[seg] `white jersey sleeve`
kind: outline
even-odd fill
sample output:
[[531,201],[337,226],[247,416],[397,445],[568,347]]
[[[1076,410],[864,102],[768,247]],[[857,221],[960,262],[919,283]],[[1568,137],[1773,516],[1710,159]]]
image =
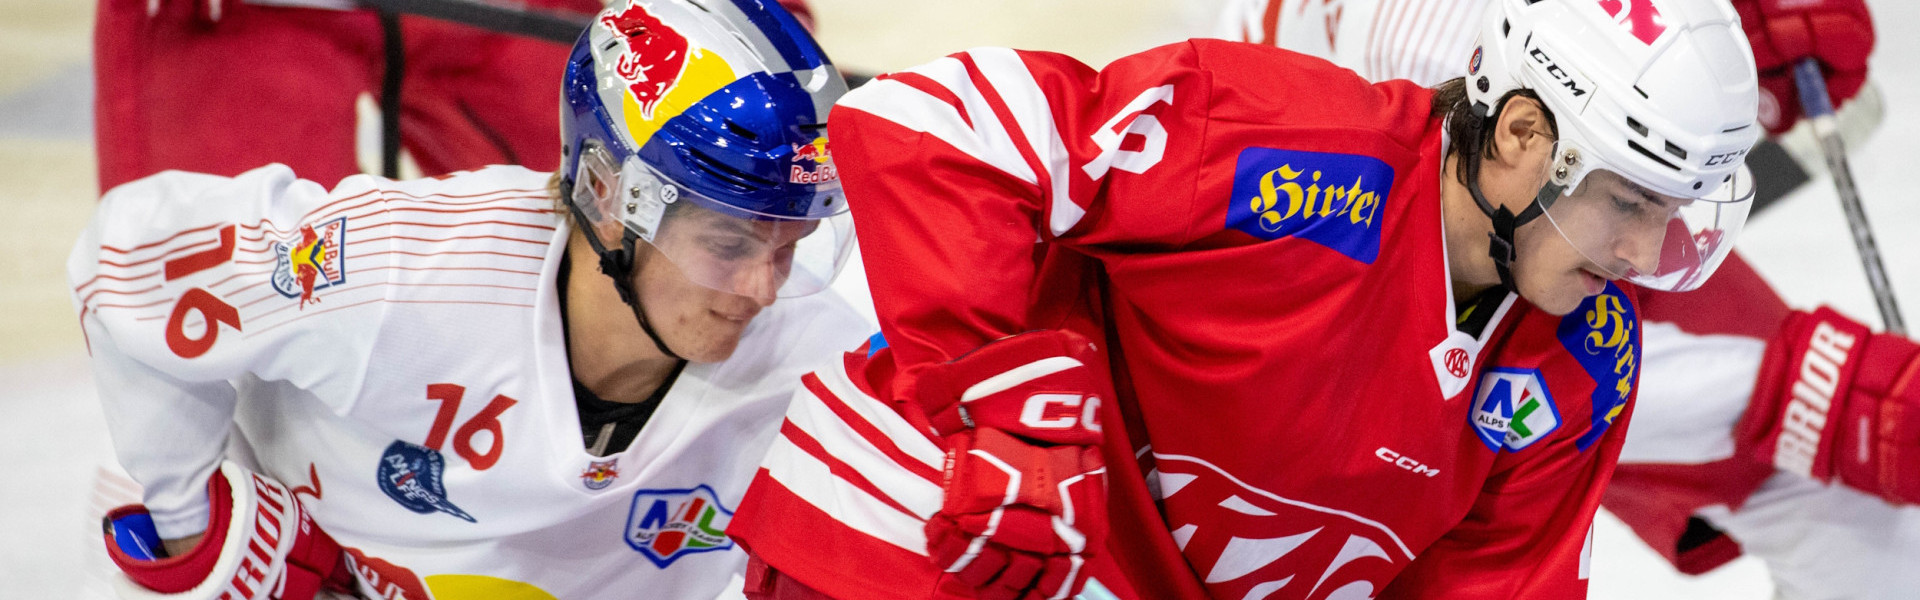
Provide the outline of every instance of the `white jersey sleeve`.
[[[208,518],[204,484],[220,460],[235,407],[236,391],[227,381],[243,374],[293,381],[326,397],[350,398],[364,371],[363,357],[379,331],[381,285],[360,286],[362,294],[329,296],[324,304],[313,302],[313,288],[343,285],[348,272],[356,279],[384,279],[385,252],[358,252],[352,260],[340,260],[346,218],[378,209],[378,194],[332,195],[317,183],[297,179],[286,166],[271,165],[230,178],[170,171],[122,186],[106,194],[68,261],[69,276],[116,450],[125,468],[146,487],[146,501],[164,538],[199,533]],[[297,304],[263,301],[284,295],[306,296]]]
[[1270,45],[1323,58],[1354,71],[1371,82],[1406,78],[1428,88],[1464,74],[1487,2],[1475,0],[1229,0],[1213,33],[1219,38]]

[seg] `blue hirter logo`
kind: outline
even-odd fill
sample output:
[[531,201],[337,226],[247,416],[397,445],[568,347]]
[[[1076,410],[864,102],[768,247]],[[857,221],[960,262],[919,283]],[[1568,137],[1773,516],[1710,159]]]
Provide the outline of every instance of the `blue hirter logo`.
[[377,472],[377,482],[382,491],[396,502],[413,512],[421,514],[443,512],[469,522],[476,522],[474,518],[449,501],[444,484],[445,460],[439,451],[397,440],[386,448],[380,460]]
[[1237,159],[1232,196],[1227,210],[1227,227],[1267,240],[1295,237],[1315,242],[1365,264],[1372,264],[1378,256],[1385,202],[1390,196],[1395,170],[1380,159],[1362,155],[1312,152],[1254,147],[1243,150]]
[[1591,426],[1575,443],[1583,452],[1599,439],[1623,411],[1633,394],[1641,355],[1639,323],[1635,308],[1619,287],[1610,282],[1600,294],[1586,298],[1576,310],[1564,316],[1556,332],[1558,339],[1596,384],[1592,397]]

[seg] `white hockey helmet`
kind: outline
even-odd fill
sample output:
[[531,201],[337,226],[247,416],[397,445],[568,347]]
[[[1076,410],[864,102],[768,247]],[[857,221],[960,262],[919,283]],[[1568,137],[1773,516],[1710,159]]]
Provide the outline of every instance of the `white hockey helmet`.
[[1744,165],[1745,156],[1763,133],[1757,122],[1758,78],[1750,47],[1733,8],[1724,0],[1495,0],[1485,14],[1478,43],[1468,63],[1467,94],[1476,114],[1490,117],[1510,90],[1532,89],[1554,117],[1558,137],[1537,205],[1576,248],[1599,266],[1644,287],[1673,291],[1694,290],[1708,278],[1729,252],[1750,208],[1751,178]]

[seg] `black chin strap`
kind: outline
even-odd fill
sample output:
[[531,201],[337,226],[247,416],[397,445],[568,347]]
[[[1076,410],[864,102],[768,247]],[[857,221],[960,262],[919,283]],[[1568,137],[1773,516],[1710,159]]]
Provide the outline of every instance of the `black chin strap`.
[[[630,284],[636,247],[639,238],[632,232],[623,228],[622,249],[608,250],[592,231],[582,233],[599,257],[600,271],[611,279],[620,297],[630,308],[640,326],[662,353],[681,362],[687,360],[672,350],[652,326]],[[577,223],[584,225],[591,223],[570,199],[567,204]],[[561,191],[563,197],[570,198],[573,183],[562,180]]]
[[[1544,214],[1544,204],[1541,199],[1550,197],[1547,188],[1517,216],[1504,206],[1495,208],[1485,197],[1478,182],[1479,162],[1481,158],[1476,151],[1468,165],[1467,188],[1478,207],[1492,222],[1493,232],[1489,233],[1489,256],[1493,259],[1501,281],[1501,287],[1512,292],[1518,291],[1513,279],[1511,266],[1516,257],[1515,230]],[[1556,194],[1559,186],[1550,185],[1546,186]]]

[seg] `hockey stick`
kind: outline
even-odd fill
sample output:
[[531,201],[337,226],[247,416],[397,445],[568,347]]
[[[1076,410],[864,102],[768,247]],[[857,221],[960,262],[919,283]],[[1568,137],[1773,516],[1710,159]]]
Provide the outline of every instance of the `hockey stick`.
[[1905,325],[1894,297],[1847,161],[1845,146],[1838,133],[1834,109],[1830,102],[1825,82],[1817,62],[1810,58],[1796,64],[1794,74],[1804,114],[1821,146],[1838,193],[1841,205],[1847,217],[1852,236],[1887,331],[1902,336],[1906,335]]
[[591,16],[565,11],[523,7],[502,6],[478,0],[359,0],[361,4],[384,11],[400,14],[415,15],[458,23],[492,31],[545,40],[563,44],[572,44],[591,21]]

